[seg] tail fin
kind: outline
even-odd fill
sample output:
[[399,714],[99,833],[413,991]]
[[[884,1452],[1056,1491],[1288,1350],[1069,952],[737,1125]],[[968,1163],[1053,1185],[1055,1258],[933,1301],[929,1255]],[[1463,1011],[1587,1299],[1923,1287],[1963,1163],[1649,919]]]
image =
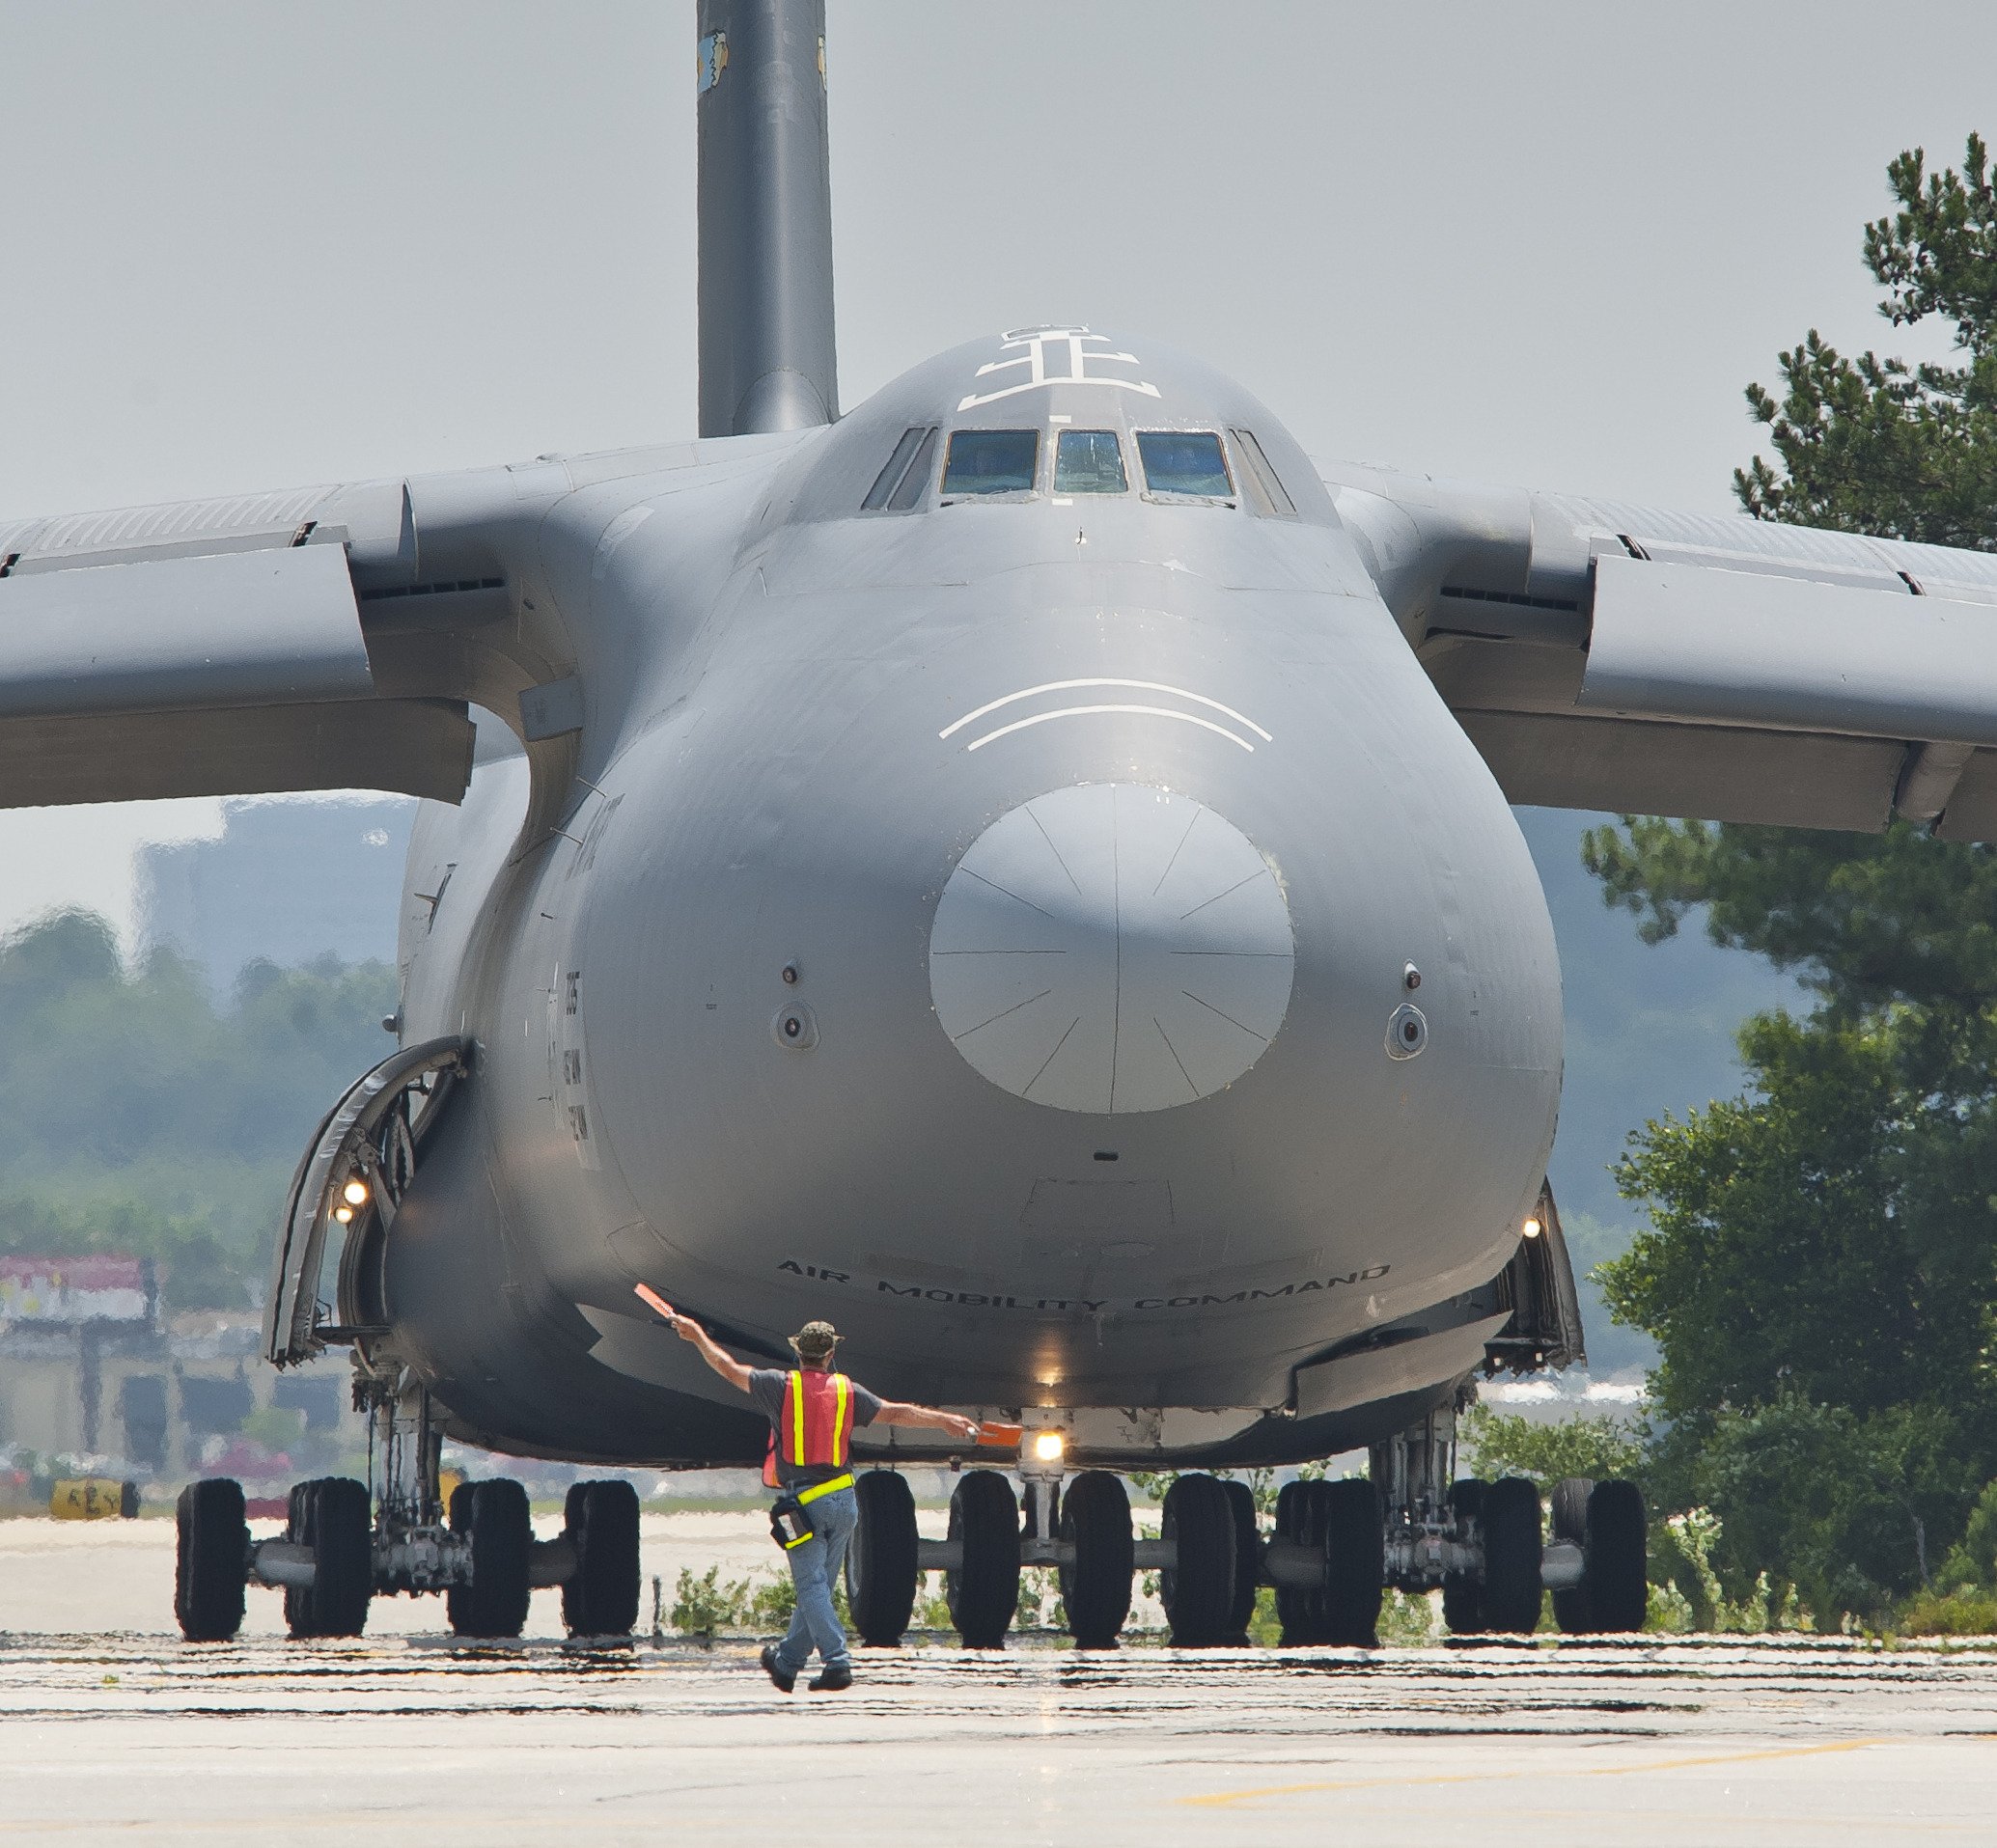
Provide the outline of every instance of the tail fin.
[[795,429],[832,422],[838,417],[824,46],[825,0],[700,0],[699,215],[700,425],[703,437]]

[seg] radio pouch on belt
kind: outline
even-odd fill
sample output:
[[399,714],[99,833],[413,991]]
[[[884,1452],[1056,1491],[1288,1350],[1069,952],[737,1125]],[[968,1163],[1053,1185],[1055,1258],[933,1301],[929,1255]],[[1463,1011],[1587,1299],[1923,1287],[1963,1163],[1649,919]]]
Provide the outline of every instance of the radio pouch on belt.
[[834,1477],[786,1494],[775,1503],[771,1511],[772,1539],[788,1553],[815,1537],[817,1529],[808,1510],[811,1503],[825,1496],[855,1488],[855,1477],[851,1472],[846,1472]]
[[771,1509],[770,1526],[773,1541],[787,1552],[804,1544],[815,1536],[815,1530],[808,1510],[795,1494],[787,1494],[775,1503]]

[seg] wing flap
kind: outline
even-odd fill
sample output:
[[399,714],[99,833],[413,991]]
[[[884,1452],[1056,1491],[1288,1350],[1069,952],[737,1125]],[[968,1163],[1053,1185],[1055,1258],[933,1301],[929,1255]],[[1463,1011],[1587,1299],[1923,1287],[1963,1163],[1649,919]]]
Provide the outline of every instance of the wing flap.
[[1605,556],[1596,559],[1592,629],[1577,706],[1596,712],[1773,730],[1997,746],[1997,609],[1893,589]]
[[301,545],[166,558],[14,575],[0,582],[0,720],[53,715],[228,707],[367,698],[374,686],[347,557],[338,545]]

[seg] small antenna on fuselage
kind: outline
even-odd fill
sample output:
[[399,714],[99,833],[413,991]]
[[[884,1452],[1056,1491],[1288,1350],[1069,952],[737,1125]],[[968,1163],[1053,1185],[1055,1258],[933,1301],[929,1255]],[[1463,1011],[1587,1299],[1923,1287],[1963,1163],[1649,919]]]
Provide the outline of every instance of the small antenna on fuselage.
[[830,423],[838,417],[824,46],[825,0],[699,0],[699,433],[713,436],[797,429]]

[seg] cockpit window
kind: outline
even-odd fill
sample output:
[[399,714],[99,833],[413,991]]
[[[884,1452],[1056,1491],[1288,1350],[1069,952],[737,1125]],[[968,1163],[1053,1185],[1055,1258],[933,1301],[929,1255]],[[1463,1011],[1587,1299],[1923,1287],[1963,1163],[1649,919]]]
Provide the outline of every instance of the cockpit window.
[[862,504],[864,510],[876,510],[886,506],[890,496],[901,482],[916,448],[926,432],[921,426],[904,431]]
[[862,503],[862,510],[908,511],[916,506],[929,483],[936,444],[937,427],[913,427],[905,430]]
[[1040,433],[1036,429],[958,429],[952,436],[941,488],[944,497],[1024,493],[1034,490]]
[[1113,430],[1068,428],[1057,433],[1053,492],[1063,494],[1123,493],[1128,486],[1117,433]]
[[906,511],[916,508],[931,479],[939,429],[932,426],[924,430],[913,459],[908,465],[887,504],[888,511]]
[[1136,438],[1148,488],[1151,493],[1210,499],[1230,499],[1234,491],[1219,436],[1212,431],[1137,431]]
[[1294,504],[1253,432],[1235,428],[1230,431],[1254,510],[1273,517],[1293,518],[1296,511]]

